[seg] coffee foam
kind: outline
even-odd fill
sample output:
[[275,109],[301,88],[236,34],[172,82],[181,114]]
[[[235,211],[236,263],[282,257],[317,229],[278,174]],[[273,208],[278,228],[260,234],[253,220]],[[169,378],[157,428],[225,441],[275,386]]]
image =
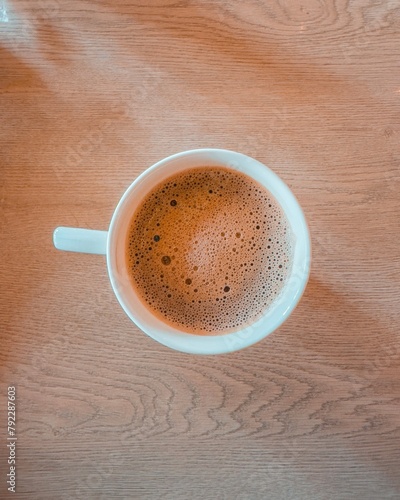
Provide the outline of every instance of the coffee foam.
[[250,177],[238,172],[218,167],[201,167],[185,171],[168,179],[151,191],[132,218],[128,239],[127,260],[133,285],[149,309],[162,320],[186,332],[205,335],[226,333],[237,330],[257,319],[268,307],[279,294],[290,270],[292,251],[290,227],[282,210],[269,192]]

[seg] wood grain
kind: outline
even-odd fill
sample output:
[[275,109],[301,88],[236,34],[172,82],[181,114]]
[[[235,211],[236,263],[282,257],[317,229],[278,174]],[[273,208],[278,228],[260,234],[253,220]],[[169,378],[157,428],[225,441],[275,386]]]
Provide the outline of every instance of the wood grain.
[[[17,495],[20,499],[283,499],[400,499],[400,314],[399,190],[400,186],[400,13],[398,2],[314,0],[247,1],[103,0],[40,0],[0,2],[0,110],[0,261],[1,405],[0,497],[7,498],[6,408],[7,386],[17,387]],[[244,351],[217,357],[197,357],[170,351],[141,333],[123,313],[112,294],[103,257],[57,252],[52,246],[52,230],[59,225],[106,229],[116,203],[130,182],[147,167],[167,155],[195,147],[219,147],[242,151],[272,167],[292,188],[308,217],[313,241],[312,277],[302,300],[292,317],[268,339]]]

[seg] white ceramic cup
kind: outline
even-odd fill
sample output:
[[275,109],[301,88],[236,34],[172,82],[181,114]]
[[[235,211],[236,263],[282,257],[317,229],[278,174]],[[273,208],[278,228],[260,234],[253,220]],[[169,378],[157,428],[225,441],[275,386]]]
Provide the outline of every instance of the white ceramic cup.
[[[267,167],[254,159],[236,152],[218,149],[198,149],[175,154],[160,161],[143,172],[130,186],[123,195],[114,212],[108,231],[102,231],[63,227],[58,227],[54,232],[53,239],[55,247],[62,250],[106,255],[109,277],[115,294],[122,307],[131,320],[150,337],[171,348],[182,352],[198,354],[222,354],[242,349],[256,343],[274,331],[287,319],[298,303],[306,286],[309,276],[311,257],[310,237],[306,221],[301,208],[293,194],[283,181]],[[266,310],[261,318],[239,331],[222,335],[213,335],[207,336],[189,334],[172,327],[155,316],[138,296],[130,282],[125,254],[126,243],[129,227],[133,214],[147,194],[157,185],[172,175],[184,170],[207,165],[222,166],[245,173],[265,187],[276,199],[285,213],[293,233],[293,261],[291,271],[279,296]]]

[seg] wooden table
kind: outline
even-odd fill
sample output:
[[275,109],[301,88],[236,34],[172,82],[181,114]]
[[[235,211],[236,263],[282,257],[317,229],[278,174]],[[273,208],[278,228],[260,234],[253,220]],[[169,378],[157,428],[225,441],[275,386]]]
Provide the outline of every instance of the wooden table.
[[[297,499],[400,499],[400,291],[399,223],[400,153],[400,13],[398,1],[258,1],[81,0],[0,1],[0,74],[1,136],[0,151],[1,407],[0,498],[53,499]],[[158,160],[173,153],[199,147],[218,147],[241,151],[269,165],[289,184],[303,206],[312,233],[313,259],[311,278],[305,294],[293,315],[277,332],[258,344],[243,351],[217,357],[192,356],[169,350],[141,333],[124,314],[110,288],[104,257],[60,252],[52,247],[52,230],[59,225],[107,229],[114,208],[125,189],[139,173]],[[9,470],[7,440],[7,389],[16,386],[16,457],[17,495],[7,492],[6,475]]]

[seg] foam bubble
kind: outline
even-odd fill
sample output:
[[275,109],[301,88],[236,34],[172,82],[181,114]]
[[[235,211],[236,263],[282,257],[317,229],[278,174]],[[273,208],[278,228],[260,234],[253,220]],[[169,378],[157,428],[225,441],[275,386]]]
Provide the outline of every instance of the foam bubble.
[[147,197],[133,216],[130,227],[127,249],[127,261],[130,271],[133,285],[149,309],[163,320],[187,332],[206,335],[227,333],[236,330],[253,321],[263,313],[281,291],[290,270],[292,252],[290,227],[280,207],[269,192],[246,175],[220,167],[199,167],[176,175],[156,187]]

